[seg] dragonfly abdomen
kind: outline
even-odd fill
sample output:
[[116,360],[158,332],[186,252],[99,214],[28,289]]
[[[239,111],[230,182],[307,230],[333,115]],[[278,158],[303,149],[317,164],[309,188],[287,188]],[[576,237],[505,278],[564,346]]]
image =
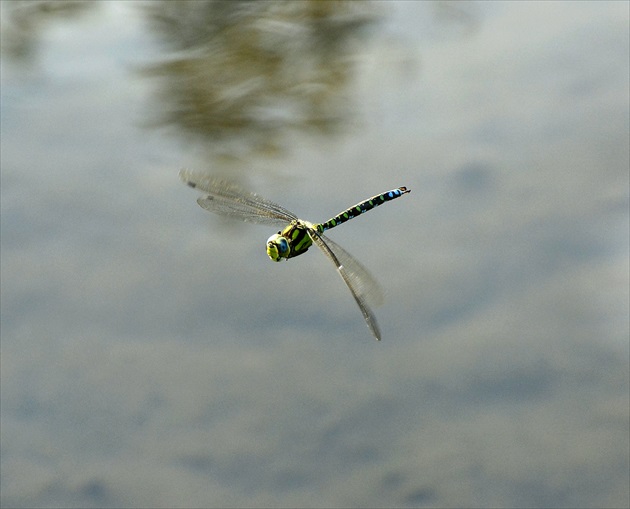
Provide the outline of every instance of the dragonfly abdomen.
[[403,186],[372,197],[349,208],[323,223],[316,225],[317,229],[320,233],[335,227],[384,203],[390,201],[410,192],[410,190]]

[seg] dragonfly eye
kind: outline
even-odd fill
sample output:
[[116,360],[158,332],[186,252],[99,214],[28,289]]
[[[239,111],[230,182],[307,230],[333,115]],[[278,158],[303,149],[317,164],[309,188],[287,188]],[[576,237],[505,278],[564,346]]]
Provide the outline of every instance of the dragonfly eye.
[[278,233],[271,236],[267,241],[267,253],[270,258],[274,261],[278,262],[283,258],[287,258],[289,253],[289,248],[288,241]]

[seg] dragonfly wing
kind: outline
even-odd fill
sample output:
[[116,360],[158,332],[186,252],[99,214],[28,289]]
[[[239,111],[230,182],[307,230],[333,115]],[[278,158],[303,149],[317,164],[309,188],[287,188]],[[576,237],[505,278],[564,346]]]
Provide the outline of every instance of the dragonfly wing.
[[375,317],[368,304],[377,305],[383,302],[383,296],[381,288],[369,271],[350,254],[329,238],[314,231],[310,231],[310,235],[313,241],[321,250],[335,265],[340,275],[350,290],[356,302],[359,307],[370,330],[376,339],[380,341],[381,337],[381,332]]
[[357,259],[328,237],[324,235],[319,235],[334,253],[337,259],[343,267],[344,271],[350,280],[352,288],[371,306],[377,307],[383,304],[384,300],[383,290],[378,282],[368,269],[363,266]]
[[225,216],[237,218],[243,221],[271,225],[284,225],[298,218],[293,213],[277,204],[258,195],[245,190],[234,184],[211,176],[193,172],[189,170],[181,170],[179,174],[181,179],[190,187],[200,190],[208,194],[196,200],[200,206],[209,211]]
[[234,202],[208,195],[197,199],[197,203],[203,208],[217,214],[229,217],[237,218],[245,222],[278,226],[284,226],[293,219],[275,215],[270,215],[269,211],[256,208],[237,202]]

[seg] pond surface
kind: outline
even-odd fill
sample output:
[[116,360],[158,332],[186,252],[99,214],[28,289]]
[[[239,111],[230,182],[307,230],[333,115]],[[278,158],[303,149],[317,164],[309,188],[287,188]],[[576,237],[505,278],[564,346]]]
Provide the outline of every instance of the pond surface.
[[[1,177],[1,503],[10,507],[627,507],[629,464],[629,11],[627,2],[354,3],[312,2],[40,2],[2,2]],[[376,343],[333,265],[313,247],[304,256],[274,265],[265,254],[265,241],[277,228],[241,223],[208,213],[194,202],[200,194],[180,183],[177,172],[183,167],[232,180],[317,223],[364,199],[404,184],[413,192],[334,229],[329,235],[365,265],[386,291],[385,304],[375,310],[384,338]]]

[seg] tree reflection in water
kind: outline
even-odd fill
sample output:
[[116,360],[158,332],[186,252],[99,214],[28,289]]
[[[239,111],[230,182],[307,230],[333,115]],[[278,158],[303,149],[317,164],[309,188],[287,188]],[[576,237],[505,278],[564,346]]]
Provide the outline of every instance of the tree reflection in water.
[[283,1],[270,2],[244,1],[174,2],[162,1],[149,4],[144,8],[153,31],[168,51],[163,60],[143,69],[146,75],[157,79],[154,124],[174,127],[184,135],[200,138],[216,156],[246,156],[253,153],[279,153],[287,146],[289,133],[295,131],[329,135],[343,129],[351,115],[355,55],[380,19],[379,11],[372,3],[310,0],[301,2]]
[[[170,127],[187,140],[198,141],[213,157],[238,158],[254,155],[283,153],[291,142],[289,135],[297,132],[324,135],[336,134],[346,128],[353,117],[356,94],[355,72],[358,52],[364,49],[384,15],[383,8],[369,2],[312,0],[294,1],[234,1],[230,0],[180,1],[161,0],[144,3],[121,3],[121,8],[132,9],[144,19],[150,32],[160,44],[158,60],[141,68],[141,74],[153,82],[155,94],[150,99],[149,126]],[[95,12],[107,4],[58,0],[2,2],[2,55],[25,64],[33,63],[42,45],[44,31],[60,20],[74,20],[87,12]]]

